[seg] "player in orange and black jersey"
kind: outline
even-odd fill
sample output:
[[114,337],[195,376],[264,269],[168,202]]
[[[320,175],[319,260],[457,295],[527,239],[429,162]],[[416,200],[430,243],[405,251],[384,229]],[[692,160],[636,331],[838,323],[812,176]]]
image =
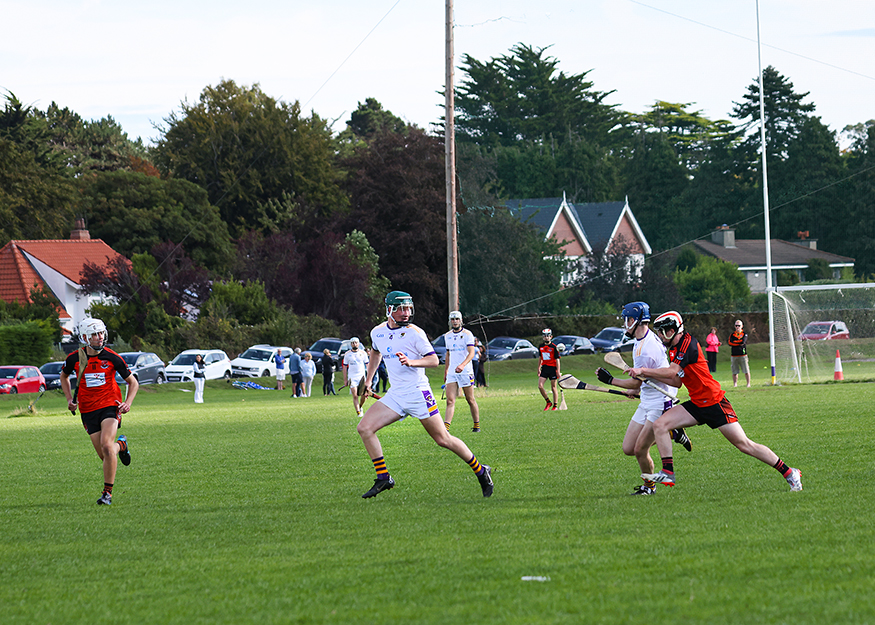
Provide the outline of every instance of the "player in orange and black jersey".
[[[68,356],[60,374],[61,387],[68,402],[68,409],[75,414],[77,407],[80,408],[81,420],[103,465],[104,489],[97,503],[103,505],[111,505],[118,458],[127,466],[132,460],[125,435],[116,438],[117,431],[121,424],[121,415],[129,412],[138,390],[138,382],[119,355],[105,347],[107,332],[102,320],[90,319],[82,323],[80,338],[85,346]],[[129,384],[127,396],[123,401],[121,391],[115,379],[116,372]],[[78,382],[76,392],[72,394],[69,378],[75,371]]]
[[720,431],[724,437],[741,451],[760,460],[776,469],[789,483],[793,492],[802,490],[801,471],[785,464],[770,448],[749,439],[738,422],[738,418],[720,385],[712,377],[700,345],[689,333],[685,332],[681,315],[673,310],[659,316],[653,323],[653,330],[668,348],[669,367],[656,369],[634,368],[626,370],[629,375],[635,377],[640,376],[677,387],[684,385],[689,393],[691,399],[668,410],[654,424],[654,432],[658,449],[662,458],[662,471],[654,474],[642,474],[642,478],[670,486],[675,484],[670,430],[705,424]]
[[[547,328],[542,331],[543,341],[539,348],[539,365],[538,370],[539,380],[538,384],[540,392],[546,402],[545,410],[558,410],[557,381],[561,374],[560,369],[560,355],[558,347],[552,340],[552,333],[551,329]],[[552,396],[552,403],[545,389],[544,384],[546,380],[551,380]]]

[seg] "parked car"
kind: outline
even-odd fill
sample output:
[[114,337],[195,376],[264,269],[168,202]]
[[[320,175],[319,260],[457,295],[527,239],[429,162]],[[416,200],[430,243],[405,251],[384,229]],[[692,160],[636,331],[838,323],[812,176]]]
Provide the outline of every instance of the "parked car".
[[210,349],[206,350],[190,349],[182,352],[175,357],[165,369],[168,382],[188,382],[193,381],[193,363],[197,354],[201,354],[204,362],[205,379],[217,379],[221,378],[230,379],[232,374],[232,368],[231,361],[223,350]]
[[564,345],[564,350],[560,350],[561,356],[568,356],[578,354],[595,354],[595,348],[588,338],[574,335],[561,335],[553,338],[553,342],[559,345]]
[[[52,390],[61,388],[60,381],[60,374],[64,364],[64,361],[58,361],[46,363],[39,368],[44,377],[47,389]],[[71,389],[76,388],[76,375],[75,371],[69,378]]]
[[[132,374],[137,380],[139,384],[163,384],[166,380],[166,375],[164,362],[154,353],[146,352],[125,352],[119,354],[125,362]],[[118,384],[126,383],[117,372],[116,375],[116,380]]]
[[849,331],[845,323],[838,321],[815,321],[806,325],[798,337],[801,340],[819,340],[850,339]]
[[614,327],[608,327],[603,329],[595,336],[590,339],[591,343],[598,352],[627,352],[632,351],[634,344],[634,338],[625,336],[625,332],[622,328]]
[[511,359],[537,358],[539,354],[538,349],[528,340],[510,337],[496,337],[489,341],[487,345],[487,360],[494,361],[501,361]]
[[301,354],[302,358],[304,353],[310,353],[313,360],[316,364],[316,372],[321,375],[321,359],[324,355],[324,350],[328,349],[335,365],[336,371],[343,356],[350,348],[350,341],[332,337],[326,337],[318,340],[307,350]]
[[42,374],[38,368],[33,366],[8,365],[0,367],[0,393],[5,394],[11,394],[41,392],[46,389],[46,382]]
[[[292,355],[292,348],[258,344],[250,347],[239,356],[231,361],[232,377],[272,377],[276,375],[276,366],[274,357],[278,349],[286,360]],[[288,371],[288,362],[285,366]]]
[[446,360],[446,354],[447,350],[445,342],[445,335],[442,334],[432,342],[435,352],[438,356],[441,364],[444,364]]

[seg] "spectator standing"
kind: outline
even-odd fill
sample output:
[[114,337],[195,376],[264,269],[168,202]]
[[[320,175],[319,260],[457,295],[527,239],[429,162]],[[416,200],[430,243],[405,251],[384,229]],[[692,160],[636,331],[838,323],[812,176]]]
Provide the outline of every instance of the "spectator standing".
[[746,347],[748,336],[743,327],[743,322],[737,319],[734,331],[729,338],[728,343],[731,349],[731,369],[733,381],[733,386],[737,388],[738,377],[739,373],[744,373],[748,388],[751,388],[751,381],[748,358]]
[[197,354],[192,365],[193,369],[193,379],[195,387],[194,402],[199,404],[203,403],[203,397],[205,382],[205,366],[203,358],[201,354]]
[[488,387],[485,376],[485,372],[487,359],[487,354],[485,346],[475,336],[475,346],[478,350],[479,354],[479,365],[476,376],[477,386],[484,387]]
[[306,352],[301,363],[301,372],[303,383],[303,397],[311,397],[312,384],[316,373],[316,366],[309,352]]
[[706,338],[706,354],[709,370],[712,373],[716,372],[717,360],[717,356],[719,351],[719,347],[723,343],[719,340],[716,327],[712,327],[710,332]]
[[334,367],[334,362],[329,350],[327,348],[323,350],[323,355],[320,360],[321,364],[323,380],[323,393],[325,396],[329,395],[336,395],[333,383]]
[[283,391],[284,389],[283,383],[286,377],[285,364],[285,360],[280,350],[278,350],[274,356],[276,370],[277,390]]
[[[377,374],[382,384],[382,393],[386,393],[388,386],[389,379],[388,374],[385,363],[385,361],[381,359],[377,369]],[[374,389],[378,388],[375,384]]]
[[300,348],[296,348],[292,353],[288,359],[289,375],[291,380],[293,393],[291,398],[300,397],[302,394],[302,385],[303,379],[301,373],[301,367]]

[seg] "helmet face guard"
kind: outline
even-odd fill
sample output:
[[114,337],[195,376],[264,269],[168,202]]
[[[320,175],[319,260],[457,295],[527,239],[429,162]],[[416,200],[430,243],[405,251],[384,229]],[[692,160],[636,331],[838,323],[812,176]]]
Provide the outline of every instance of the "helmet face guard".
[[673,311],[669,311],[659,316],[653,323],[654,330],[665,345],[669,345],[677,335],[683,332],[683,320],[679,312]]
[[[411,321],[415,312],[412,296],[406,292],[394,291],[387,295],[385,301],[387,309],[386,310],[387,318],[392,320],[392,322],[400,326],[407,326]],[[399,312],[401,315],[400,319],[396,316]]]
[[[452,329],[461,329],[463,323],[462,315],[460,311],[452,311],[449,315],[449,324]],[[454,323],[454,321],[458,321],[458,324]]]
[[[100,319],[90,319],[83,322],[80,327],[79,336],[80,342],[96,350],[100,350],[104,348],[107,343],[108,334],[105,324]],[[91,337],[102,332],[102,338],[98,347],[91,344]]]
[[542,330],[542,335],[544,342],[549,342],[552,338],[552,330],[549,328],[544,328],[546,329]]

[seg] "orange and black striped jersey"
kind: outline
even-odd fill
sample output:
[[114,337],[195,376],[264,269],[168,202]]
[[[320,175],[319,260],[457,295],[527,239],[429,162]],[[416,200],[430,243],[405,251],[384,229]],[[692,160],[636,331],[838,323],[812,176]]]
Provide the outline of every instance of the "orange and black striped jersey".
[[682,382],[689,392],[690,398],[696,406],[705,407],[717,404],[724,398],[725,394],[720,385],[711,375],[699,342],[688,333],[684,333],[678,343],[669,349],[668,356],[669,363],[678,363],[683,370]]
[[116,406],[122,399],[121,391],[115,379],[115,375],[117,371],[124,380],[131,374],[124,360],[114,351],[104,348],[96,355],[89,357],[83,373],[79,372],[79,350],[75,351],[66,358],[63,370],[68,376],[76,371],[78,386],[78,393],[77,397],[80,413],[87,413],[104,408]]
[[557,367],[557,362],[560,357],[559,350],[555,343],[551,341],[551,342],[542,344],[539,348],[539,353],[542,366],[546,366]]

